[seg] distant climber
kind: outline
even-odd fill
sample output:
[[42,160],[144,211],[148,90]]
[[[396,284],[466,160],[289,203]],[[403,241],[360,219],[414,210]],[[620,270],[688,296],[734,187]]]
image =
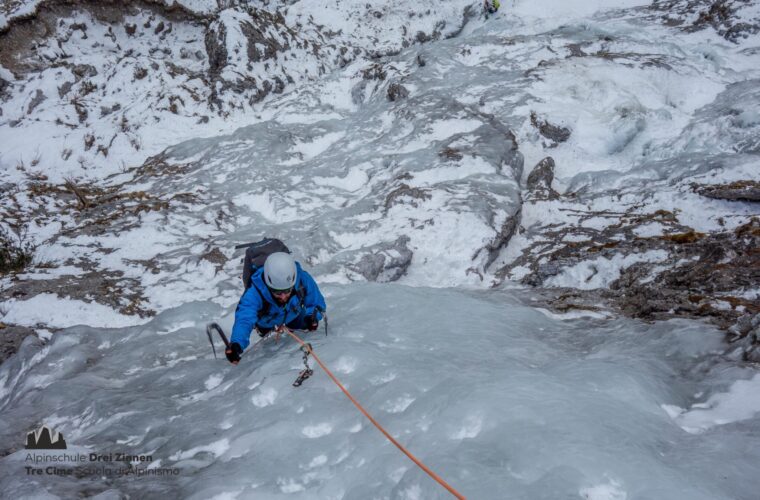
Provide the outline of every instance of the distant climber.
[[484,0],[484,9],[486,16],[491,15],[496,13],[500,7],[500,0]]
[[[253,329],[262,337],[284,325],[292,329],[316,330],[326,310],[325,300],[312,276],[301,268],[280,240],[269,239],[252,245],[246,253],[246,266],[244,272],[245,291],[238,304],[235,314],[235,319],[229,346],[225,351],[227,359],[233,364],[238,363],[244,350],[248,347]],[[267,249],[280,247],[285,250],[267,254]],[[255,261],[265,257],[263,266],[256,266]]]

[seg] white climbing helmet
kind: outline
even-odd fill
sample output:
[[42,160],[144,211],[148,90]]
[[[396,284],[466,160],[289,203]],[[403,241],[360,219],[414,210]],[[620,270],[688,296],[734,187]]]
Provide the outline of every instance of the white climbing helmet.
[[297,273],[295,261],[291,254],[280,252],[275,252],[268,256],[264,265],[264,280],[266,285],[273,290],[288,290],[294,287]]

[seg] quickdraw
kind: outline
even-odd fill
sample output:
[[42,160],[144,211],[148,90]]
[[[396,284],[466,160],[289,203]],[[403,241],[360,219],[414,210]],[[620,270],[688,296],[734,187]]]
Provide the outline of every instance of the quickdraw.
[[303,353],[303,362],[305,367],[299,374],[296,380],[291,384],[295,387],[299,387],[307,379],[313,374],[313,370],[309,366],[308,361],[308,357],[310,353],[312,348],[310,343],[306,343],[299,348]]

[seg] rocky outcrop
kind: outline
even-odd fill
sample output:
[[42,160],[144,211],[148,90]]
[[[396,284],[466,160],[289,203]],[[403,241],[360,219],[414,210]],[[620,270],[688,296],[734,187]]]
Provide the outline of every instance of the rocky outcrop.
[[411,263],[413,252],[407,247],[410,240],[408,236],[402,236],[390,244],[378,244],[375,248],[371,248],[369,253],[364,253],[358,261],[348,266],[348,267],[361,275],[369,281],[382,282],[391,282],[396,281],[404,275]]
[[555,160],[551,157],[546,157],[539,162],[532,170],[528,177],[526,186],[530,195],[530,199],[556,199],[559,195],[551,186],[554,176]]
[[27,327],[15,325],[8,325],[0,322],[0,363],[1,363],[17,351],[22,342],[27,336],[36,334],[34,330]]
[[[559,310],[612,308],[627,316],[648,320],[662,320],[674,317],[692,317],[704,318],[724,329],[731,329],[743,316],[760,314],[760,298],[755,296],[760,279],[760,218],[731,230],[705,234],[678,225],[672,214],[658,213],[622,224],[613,225],[603,230],[562,228],[551,233],[553,243],[549,251],[541,252],[540,247],[546,248],[545,239],[510,267],[527,266],[531,270],[521,281],[529,286],[543,287],[565,270],[587,261],[591,279],[594,274],[594,262],[609,262],[627,256],[642,256],[656,251],[662,258],[639,261],[620,268],[620,276],[605,287],[585,289],[555,288],[556,294],[546,293],[547,304]],[[636,236],[636,229],[653,221],[671,227],[675,230],[659,236]],[[584,241],[561,243],[568,234],[584,234]]]
[[306,79],[315,79],[325,72],[327,68],[336,66],[339,56],[344,62],[343,54],[334,46],[325,44],[324,39],[311,40],[288,26],[281,15],[253,8],[241,9],[223,9],[210,24],[205,35],[205,46],[209,61],[209,80],[211,84],[211,100],[223,109],[221,94],[228,90],[247,97],[248,103],[252,104],[265,98],[271,93],[281,94],[287,85]]
[[[151,34],[161,41],[171,42],[171,34],[182,30],[186,35],[188,26],[201,27],[206,49],[202,55],[208,63],[212,83],[231,65],[239,77],[222,79],[234,89],[240,89],[242,80],[259,90],[272,86],[265,94],[280,88],[274,77],[279,77],[285,85],[298,79],[300,72],[316,71],[320,74],[335,63],[344,65],[366,50],[358,46],[351,49],[330,42],[341,34],[297,17],[294,25],[288,25],[276,3],[254,7],[248,2],[187,2],[172,0],[130,0],[126,2],[85,0],[28,0],[3,6],[7,21],[0,29],[4,50],[0,52],[0,64],[13,71],[20,70],[12,60],[27,61],[25,70],[39,70],[55,61],[25,57],[15,58],[17,54],[33,55],[28,50],[31,45],[52,36],[61,39],[56,20],[65,19],[73,12],[86,12],[99,22],[111,28],[107,35],[116,43],[122,34],[135,39]],[[453,36],[459,32],[471,14],[466,2],[447,8],[459,12],[461,19],[457,24],[438,19],[443,14],[428,10],[408,16],[399,26],[399,40],[392,41],[400,47]],[[388,29],[381,21],[384,14],[379,10],[367,12],[376,19],[357,17],[357,29],[366,31],[359,39],[372,38],[372,33]],[[82,39],[99,36],[88,22],[77,22],[70,26]],[[377,58],[399,49],[368,49],[369,56]],[[165,43],[156,50],[172,49],[172,43]],[[410,28],[415,22],[427,27],[423,30]],[[141,12],[149,14],[147,19],[135,18]],[[262,66],[265,71],[257,71],[256,63],[267,63]],[[185,51],[185,55],[199,56],[197,51]]]
[[754,314],[747,313],[740,317],[728,330],[726,336],[727,342],[732,345],[734,358],[740,358],[744,361],[760,363],[760,314]]
[[416,208],[417,206],[418,200],[427,200],[431,198],[428,190],[422,188],[412,187],[402,182],[399,186],[387,194],[384,203],[384,208],[386,211],[396,204],[401,203],[407,203]]
[[752,5],[752,0],[667,0],[652,3],[649,8],[655,12],[662,13],[660,19],[667,25],[681,28],[686,31],[692,32],[710,28],[729,41],[736,42],[752,34],[760,32],[760,18],[756,17],[748,22],[747,18],[738,15],[739,10]]
[[551,142],[546,147],[555,147],[560,143],[567,141],[571,134],[570,129],[549,123],[547,120],[538,117],[536,113],[532,112],[530,116],[531,124],[538,130],[541,135]]
[[208,57],[209,74],[212,78],[219,78],[223,69],[227,66],[227,61],[228,55],[226,45],[227,32],[224,23],[218,23],[206,32],[204,39],[206,53]]
[[704,234],[694,232],[641,239],[645,249],[662,249],[668,251],[670,264],[662,272],[652,273],[653,268],[660,264],[638,264],[623,270],[619,279],[612,283],[609,290],[605,294],[615,302],[622,311],[631,316],[646,319],[662,319],[672,316],[696,316],[709,318],[726,329],[743,315],[760,313],[760,300],[742,297],[742,291],[752,292],[760,281],[760,218],[755,220],[732,231]]
[[398,82],[394,82],[389,85],[387,92],[387,96],[389,101],[394,102],[398,100],[406,98],[409,96],[409,90]]
[[725,184],[705,185],[694,184],[692,187],[694,191],[705,197],[731,201],[739,201],[760,202],[760,181],[743,180]]
[[[281,15],[241,4],[230,8],[196,11],[174,2],[135,0],[127,2],[83,0],[45,0],[23,16],[13,17],[0,33],[0,104],[7,103],[3,108],[3,118],[17,128],[42,121],[56,124],[68,138],[61,151],[45,151],[40,167],[59,168],[61,163],[97,163],[109,157],[115,146],[125,145],[135,152],[141,151],[145,142],[139,129],[147,119],[154,121],[187,119],[187,125],[206,123],[209,115],[228,116],[300,82],[316,79],[328,69],[344,63],[354,55],[326,42],[318,28],[310,29],[307,35],[288,26]],[[50,93],[43,82],[55,78],[58,92]],[[71,156],[71,145],[81,141],[84,153]]]
[[[518,227],[520,218],[520,211],[518,210],[515,214],[506,218],[494,237],[486,246],[481,249],[474,255],[472,260],[475,261],[481,252],[485,251],[487,256],[482,268],[487,269],[498,258],[500,251],[506,247],[514,235]],[[482,280],[482,273],[475,267],[468,269],[468,272],[473,272],[480,275]]]

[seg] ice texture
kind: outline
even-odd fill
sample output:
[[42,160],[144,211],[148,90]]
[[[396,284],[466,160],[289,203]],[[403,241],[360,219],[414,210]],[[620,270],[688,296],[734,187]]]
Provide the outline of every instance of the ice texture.
[[[307,335],[317,353],[354,395],[398,440],[469,498],[683,499],[752,499],[760,486],[756,475],[749,473],[760,459],[757,417],[745,410],[741,422],[710,427],[697,436],[680,428],[694,419],[688,413],[675,422],[661,404],[689,407],[706,400],[722,416],[738,403],[732,401],[757,385],[751,370],[713,357],[721,342],[715,329],[689,321],[672,321],[651,325],[625,319],[556,319],[518,303],[509,293],[414,288],[393,284],[356,284],[325,287],[332,312],[329,337],[321,331]],[[106,488],[145,499],[166,496],[189,498],[275,498],[285,493],[294,498],[405,498],[417,491],[418,498],[447,498],[448,494],[390,444],[353,406],[320,369],[298,389],[291,386],[302,364],[298,344],[286,338],[266,341],[234,367],[212,356],[203,328],[186,326],[168,335],[158,335],[172,323],[220,318],[228,326],[233,309],[189,304],[165,312],[145,325],[115,330],[75,327],[56,334],[46,348],[27,341],[19,354],[0,366],[0,435],[4,448],[17,448],[0,459],[0,485],[14,497],[50,493],[62,498]],[[19,448],[31,423],[40,421],[56,428],[70,445],[90,450],[153,454],[163,467],[179,467],[178,477],[115,478],[105,482],[53,476],[30,477],[22,472],[27,451]]]

